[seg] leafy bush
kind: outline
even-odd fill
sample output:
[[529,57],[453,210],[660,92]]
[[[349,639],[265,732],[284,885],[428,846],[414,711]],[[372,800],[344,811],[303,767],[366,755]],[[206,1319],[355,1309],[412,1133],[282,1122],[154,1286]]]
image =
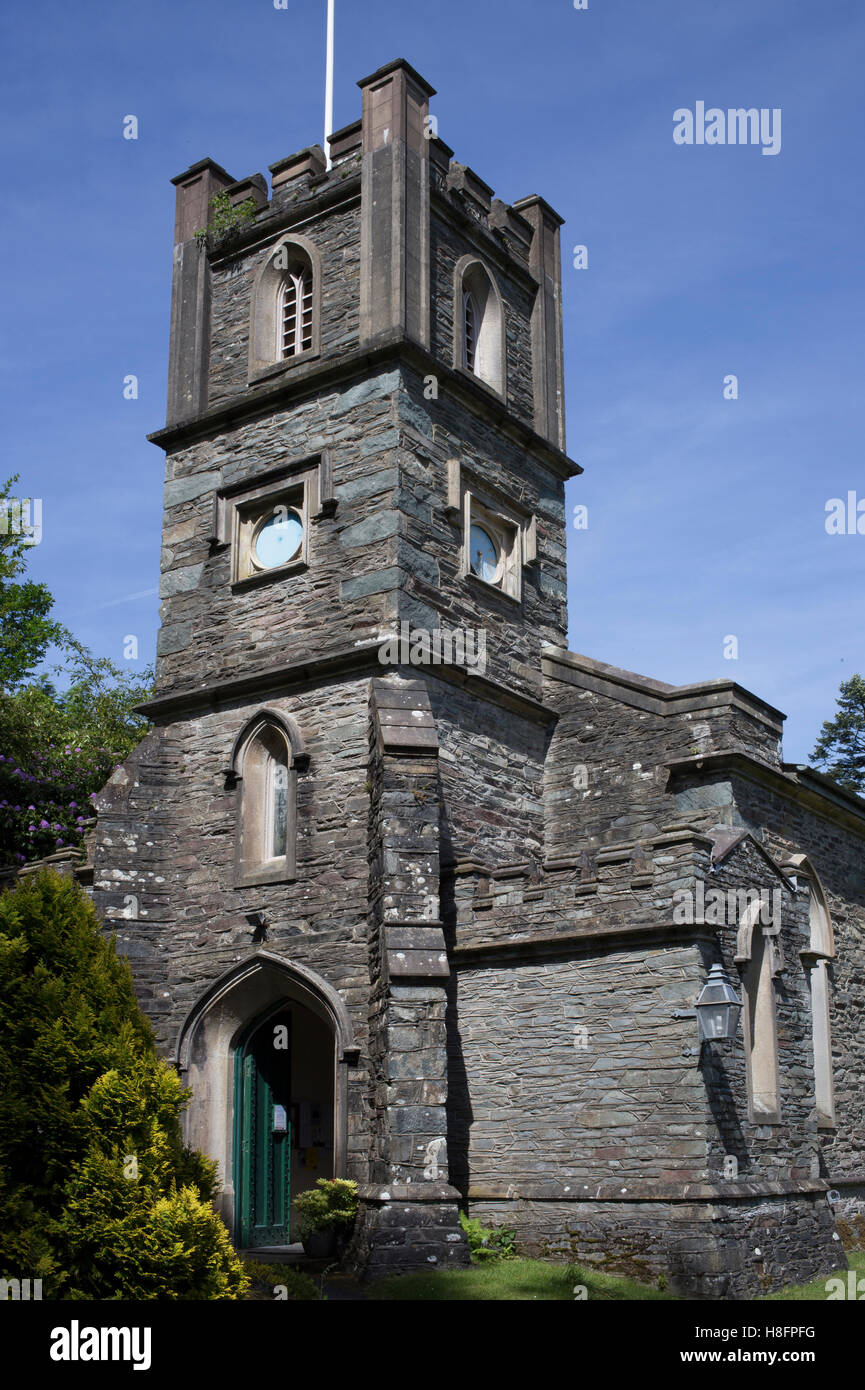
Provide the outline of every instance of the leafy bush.
[[136,1002],[129,969],[101,934],[93,906],[78,886],[51,873],[39,873],[0,897],[0,1275],[44,1278],[46,1297],[116,1299],[238,1298],[248,1285],[224,1226],[210,1206],[215,1180],[215,1165],[183,1145],[178,1117],[188,1097],[174,1071],[157,1058],[150,1028]]
[[[152,671],[132,673],[90,653],[66,628],[49,617],[54,600],[45,585],[21,580],[33,539],[29,501],[9,496],[16,477],[0,484],[0,866],[15,866],[81,843],[92,808],[90,803],[110,774],[147,732],[148,722],[134,711],[150,694]],[[51,647],[63,658],[53,669],[65,687],[59,691],[48,674],[34,675]]]
[[275,1297],[275,1290],[278,1285],[280,1299],[288,1301],[319,1301],[321,1296],[315,1283],[309,1276],[287,1265],[244,1260],[244,1270],[254,1288],[264,1290]]
[[467,1239],[470,1255],[473,1261],[479,1263],[492,1259],[513,1258],[516,1254],[516,1233],[514,1229],[503,1226],[487,1228],[476,1218],[470,1218],[460,1212],[460,1223]]
[[215,247],[221,243],[230,242],[242,228],[254,221],[257,213],[257,206],[254,199],[249,198],[236,205],[232,203],[230,196],[226,191],[215,195],[210,201],[210,218],[206,226],[197,230],[195,236],[200,249],[206,246]]
[[346,1235],[354,1221],[358,1210],[357,1183],[351,1180],[318,1178],[314,1188],[302,1193],[294,1199],[294,1205],[300,1216],[302,1238],[314,1231],[335,1230],[341,1234]]

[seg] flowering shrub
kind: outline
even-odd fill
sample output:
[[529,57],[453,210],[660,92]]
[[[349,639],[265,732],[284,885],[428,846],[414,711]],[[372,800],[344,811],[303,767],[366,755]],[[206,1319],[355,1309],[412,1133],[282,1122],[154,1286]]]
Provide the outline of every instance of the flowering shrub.
[[106,658],[94,658],[82,650],[58,670],[69,683],[59,691],[46,675],[11,692],[0,690],[0,867],[16,866],[81,844],[96,796],[116,768],[144,736],[149,726],[135,708],[150,695],[150,671],[134,674],[121,671]]
[[46,751],[33,753],[28,766],[22,766],[15,756],[0,754],[0,864],[19,864],[52,854],[61,848],[81,845],[86,822],[93,816],[93,800],[117,765],[115,756],[106,748],[88,749],[82,747],[49,745]]

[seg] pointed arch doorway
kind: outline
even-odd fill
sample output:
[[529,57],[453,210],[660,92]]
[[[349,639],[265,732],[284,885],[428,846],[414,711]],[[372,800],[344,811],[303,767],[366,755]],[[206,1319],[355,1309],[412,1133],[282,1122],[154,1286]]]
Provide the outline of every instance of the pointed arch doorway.
[[319,1177],[334,1177],[333,1090],[333,1037],[326,1024],[295,1000],[283,1002],[243,1030],[234,1048],[234,1146],[235,1240],[244,1249],[290,1245],[297,1235],[290,1199],[313,1186]]
[[269,1018],[252,1026],[235,1050],[234,1081],[235,1138],[234,1143],[237,1239],[242,1248],[290,1244],[292,1141],[299,1137],[292,1133],[291,1011],[283,1008]]
[[262,950],[213,982],[190,1011],[178,1039],[177,1066],[192,1093],[184,1124],[186,1141],[218,1161],[219,1185],[216,1203],[239,1248],[282,1247],[300,1238],[290,1202],[302,1191],[314,1186],[317,1178],[346,1175],[348,1070],[357,1064],[358,1049],[344,1001],[333,987],[309,968]]

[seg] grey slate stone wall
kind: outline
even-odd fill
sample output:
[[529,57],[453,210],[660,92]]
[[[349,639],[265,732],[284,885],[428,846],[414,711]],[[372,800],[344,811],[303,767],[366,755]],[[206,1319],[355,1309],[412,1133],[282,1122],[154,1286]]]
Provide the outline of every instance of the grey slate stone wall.
[[214,267],[212,284],[210,378],[210,404],[225,402],[247,390],[250,320],[254,280],[262,264],[273,251],[274,244],[299,221],[298,231],[315,243],[321,255],[321,356],[325,358],[341,354],[358,343],[359,328],[358,299],[360,267],[360,201],[344,209],[328,210],[308,220],[301,215],[310,196],[309,179],[297,180],[301,187],[274,199],[274,204],[293,219],[288,223],[281,219],[281,226],[264,247],[223,260]]
[[454,275],[456,264],[464,254],[473,254],[484,260],[495,279],[503,299],[505,318],[507,399],[509,408],[515,416],[531,425],[534,411],[531,351],[531,316],[534,294],[525,278],[508,271],[507,260],[501,257],[501,249],[483,224],[469,223],[465,231],[454,225],[455,212],[448,207],[443,208],[437,199],[435,212],[431,218],[431,256],[433,269],[431,293],[433,354],[449,366],[454,362]]

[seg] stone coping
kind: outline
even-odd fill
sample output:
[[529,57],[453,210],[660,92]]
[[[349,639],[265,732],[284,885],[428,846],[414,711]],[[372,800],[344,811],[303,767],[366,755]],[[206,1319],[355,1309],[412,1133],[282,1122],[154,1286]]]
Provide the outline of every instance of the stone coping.
[[393,72],[401,70],[406,73],[428,98],[437,94],[436,90],[406,59],[399,57],[381,66],[368,76],[357,81],[357,86],[362,89],[367,86],[377,83]]
[[426,1181],[388,1184],[359,1184],[358,1189],[358,1199],[369,1204],[383,1205],[393,1202],[416,1202],[428,1203],[457,1202],[462,1200],[460,1191],[446,1182]]
[[533,1182],[507,1184],[472,1184],[468,1190],[468,1200],[491,1201],[520,1200],[562,1202],[690,1202],[697,1201],[728,1202],[745,1201],[768,1197],[781,1197],[825,1193],[832,1185],[824,1179],[761,1181],[744,1179],[730,1180],[722,1183],[696,1182],[665,1183],[648,1180],[631,1180],[625,1179],[607,1179],[601,1183],[585,1185],[575,1178],[572,1184]]
[[781,768],[776,768],[738,749],[723,749],[666,763],[672,778],[692,774],[713,775],[726,772],[737,774],[750,781],[764,786],[785,797],[797,800],[826,814],[832,807],[835,811],[834,820],[843,814],[845,823],[853,826],[859,834],[865,833],[865,800],[811,769],[800,765],[784,763]]
[[731,705],[740,708],[769,727],[773,734],[780,738],[786,715],[735,681],[719,678],[682,686],[675,686],[604,663],[566,649],[545,645],[542,650],[544,674],[551,678],[606,694],[613,694],[617,699],[648,711],[669,716],[711,707],[716,709]]

